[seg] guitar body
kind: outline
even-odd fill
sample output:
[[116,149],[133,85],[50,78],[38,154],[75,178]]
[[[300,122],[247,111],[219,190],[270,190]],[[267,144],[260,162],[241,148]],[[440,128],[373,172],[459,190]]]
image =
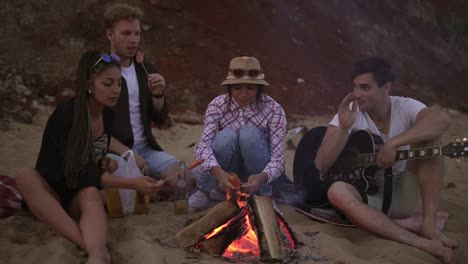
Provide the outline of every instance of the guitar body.
[[316,127],[307,132],[298,144],[295,155],[293,167],[294,181],[297,191],[303,194],[305,203],[314,207],[324,207],[329,205],[327,194],[329,188],[332,183],[336,181],[344,181],[353,185],[361,192],[372,195],[378,191],[378,186],[375,181],[376,166],[360,166],[356,163],[357,155],[362,154],[376,153],[383,144],[383,139],[364,130],[357,131],[350,135],[349,139],[344,149],[337,159],[333,166],[328,170],[326,174],[321,176],[319,172],[315,167],[314,161],[318,150],[325,134],[327,127]]

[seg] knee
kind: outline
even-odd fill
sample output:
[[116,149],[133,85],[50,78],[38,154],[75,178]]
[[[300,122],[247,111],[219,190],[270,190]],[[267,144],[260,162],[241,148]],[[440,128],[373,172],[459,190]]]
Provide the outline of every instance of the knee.
[[265,143],[267,141],[266,140],[261,130],[257,127],[253,125],[251,125],[246,127],[242,127],[239,131],[239,142],[242,144],[248,144],[257,143],[258,145],[259,139],[265,139]]
[[219,131],[214,140],[212,144],[212,148],[214,152],[217,152],[222,151],[229,148],[234,148],[238,143],[238,134],[231,128],[226,128],[220,131]]
[[255,126],[243,127],[239,132],[239,145],[242,151],[250,151],[254,148],[257,153],[270,153],[270,147],[267,139],[264,135],[260,129]]
[[329,200],[331,204],[338,208],[342,208],[346,206],[349,202],[349,199],[346,198],[350,196],[348,195],[347,195],[349,187],[349,184],[341,181],[337,181],[331,185],[327,193],[328,200]]
[[79,192],[80,207],[81,205],[82,209],[87,207],[90,206],[104,206],[103,197],[101,191],[99,190],[95,187],[87,187],[83,189]]

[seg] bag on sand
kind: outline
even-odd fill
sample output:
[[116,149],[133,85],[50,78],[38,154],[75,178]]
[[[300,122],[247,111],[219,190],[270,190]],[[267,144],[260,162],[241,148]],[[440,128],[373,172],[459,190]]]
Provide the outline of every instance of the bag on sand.
[[[106,188],[105,194],[106,198],[106,204],[109,216],[112,217],[122,217],[128,214],[139,214],[148,213],[149,205],[149,197],[145,195],[139,194],[136,190],[128,189]],[[118,161],[119,168],[113,174],[125,178],[135,178],[143,176],[137,165],[133,150],[128,150],[121,155]],[[127,160],[125,161],[126,156]]]
[[0,175],[0,216],[9,216],[19,214],[24,215],[28,213],[21,208],[21,202],[22,198],[18,190],[17,191],[16,183],[15,179],[5,175]]

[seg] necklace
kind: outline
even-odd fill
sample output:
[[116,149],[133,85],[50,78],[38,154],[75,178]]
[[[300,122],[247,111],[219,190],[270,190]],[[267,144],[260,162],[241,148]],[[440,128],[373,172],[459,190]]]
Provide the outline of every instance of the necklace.
[[388,128],[391,118],[391,101],[390,103],[390,107],[386,115],[386,120],[384,124],[380,126],[377,126],[376,124],[377,129],[382,132],[385,133],[385,132]]
[[383,131],[387,128],[390,122],[390,119],[392,118],[388,117],[387,120],[384,125],[383,125],[379,127],[377,127],[378,130]]

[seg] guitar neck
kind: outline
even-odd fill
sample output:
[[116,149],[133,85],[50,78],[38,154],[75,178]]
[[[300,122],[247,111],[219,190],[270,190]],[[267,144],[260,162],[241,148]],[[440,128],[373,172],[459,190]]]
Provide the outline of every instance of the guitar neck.
[[[435,156],[439,156],[443,155],[441,146],[432,146],[434,147],[420,148],[405,150],[397,151],[395,161],[407,160],[413,160],[433,157]],[[372,153],[370,154],[359,154],[357,157],[357,162],[358,166],[367,166],[376,165],[376,161],[377,153]]]

